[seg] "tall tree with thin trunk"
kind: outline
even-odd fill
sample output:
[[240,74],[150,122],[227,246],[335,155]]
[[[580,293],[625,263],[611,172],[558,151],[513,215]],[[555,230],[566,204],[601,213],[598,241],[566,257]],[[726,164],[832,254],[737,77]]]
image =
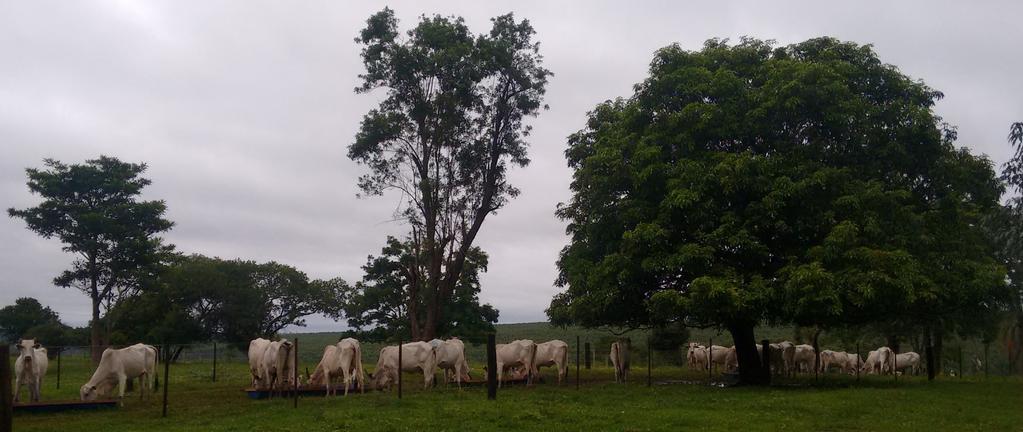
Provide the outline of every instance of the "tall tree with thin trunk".
[[147,165],[122,162],[115,158],[102,156],[81,164],[65,164],[52,159],[45,159],[45,169],[27,168],[29,190],[43,199],[37,206],[20,210],[12,208],[7,210],[11,217],[23,219],[31,230],[46,238],[58,238],[64,245],[62,249],[75,257],[70,268],[53,280],[57,286],[78,288],[91,298],[91,341],[93,362],[99,362],[108,328],[103,322],[104,314],[123,298],[136,294],[144,281],[153,278],[163,262],[172,253],[173,246],[165,245],[159,234],[169,230],[174,225],[163,217],[167,207],[163,201],[144,201],[139,199],[143,188],[152,182],[142,176]]
[[[462,18],[436,16],[422,17],[417,25],[402,36],[393,10],[386,9],[371,16],[356,41],[363,45],[362,58],[366,69],[356,93],[385,92],[379,106],[366,114],[348,154],[351,159],[370,168],[370,172],[360,178],[360,188],[366,195],[380,195],[391,190],[401,193],[404,201],[396,216],[410,225],[411,256],[425,261],[411,267],[418,270],[409,276],[407,314],[414,339],[428,340],[435,337],[445,309],[462,274],[468,254],[486,218],[520,192],[506,180],[509,167],[528,165],[526,138],[531,128],[523,120],[539,114],[550,72],[543,67],[538,43],[533,41],[534,30],[527,20],[516,21],[511,14],[495,17],[489,34],[472,35]],[[413,299],[424,299],[422,308]]]

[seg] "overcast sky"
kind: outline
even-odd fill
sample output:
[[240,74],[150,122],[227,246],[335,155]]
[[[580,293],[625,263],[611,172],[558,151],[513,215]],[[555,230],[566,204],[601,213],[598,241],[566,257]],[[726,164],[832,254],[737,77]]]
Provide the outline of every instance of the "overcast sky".
[[[353,94],[362,65],[354,38],[370,14],[384,7],[384,3],[335,1],[267,2],[245,1],[23,1],[0,1],[0,208],[31,206],[39,201],[26,190],[24,168],[41,166],[43,157],[76,163],[102,154],[149,164],[147,199],[165,199],[174,228],[165,238],[184,252],[291,264],[317,278],[359,279],[367,255],[378,252],[388,234],[403,234],[405,227],[388,221],[400,197],[356,199],[356,178],[366,171],[345,157],[362,115],[376,103],[379,96]],[[499,308],[503,323],[542,320],[554,288],[556,254],[566,242],[563,223],[552,215],[557,204],[568,199],[570,174],[563,157],[566,136],[582,127],[585,113],[603,100],[629,95],[633,84],[643,79],[654,50],[674,42],[698,50],[706,38],[750,36],[786,44],[824,35],[873,45],[883,60],[946,94],[935,110],[959,129],[959,143],[1002,163],[1010,156],[1006,138],[1010,122],[1023,120],[1022,2],[759,2],[578,2],[544,1],[389,2],[407,29],[422,14],[461,15],[476,33],[490,30],[490,18],[510,11],[533,22],[547,67],[555,73],[547,90],[550,109],[532,121],[531,165],[510,175],[523,194],[486,221],[478,243],[492,256],[481,298]],[[80,326],[88,321],[89,299],[79,292],[53,286],[51,281],[71,260],[54,240],[45,240],[26,229],[22,220],[0,219],[0,306],[29,295],[56,309],[65,321]],[[316,317],[309,322],[312,330],[339,329],[341,325]]]

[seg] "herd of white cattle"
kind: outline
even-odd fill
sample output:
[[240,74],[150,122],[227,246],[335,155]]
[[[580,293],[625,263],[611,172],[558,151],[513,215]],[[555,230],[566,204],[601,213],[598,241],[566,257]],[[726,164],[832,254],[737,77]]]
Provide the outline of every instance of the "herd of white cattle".
[[[432,387],[437,368],[444,372],[445,382],[460,385],[471,380],[464,343],[456,337],[446,340],[435,339],[429,342],[402,343],[400,355],[398,345],[386,346],[380,349],[375,371],[370,374],[364,373],[360,343],[352,338],[341,339],[337,344],[325,346],[321,358],[314,371],[303,381],[295,369],[297,354],[293,344],[286,339],[275,341],[260,338],[250,341],[248,352],[252,388],[258,390],[281,391],[291,388],[296,384],[311,386],[323,386],[327,395],[337,394],[335,381],[339,381],[346,395],[352,386],[365,392],[367,374],[374,389],[388,389],[397,382],[399,372],[422,372],[424,388]],[[531,381],[541,367],[555,366],[559,384],[566,378],[568,363],[568,344],[559,340],[537,343],[531,340],[517,340],[504,344],[496,344],[496,369],[499,383],[505,381],[505,373],[510,379]]]
[[[813,346],[804,344],[797,345],[787,341],[782,342],[769,344],[770,367],[773,374],[791,375],[798,373],[825,373],[836,369],[843,373],[854,374],[858,371],[869,374],[899,374],[907,372],[915,375],[920,367],[920,355],[914,352],[896,353],[888,347],[881,347],[868,353],[865,361],[856,353],[848,353],[843,351],[821,350],[820,355],[820,362],[815,370],[816,356]],[[727,371],[737,370],[738,364],[734,346],[728,347],[715,345],[708,347],[692,341],[688,345],[686,360],[690,368],[707,370],[716,365]],[[762,345],[757,344],[758,354],[763,356]]]
[[[286,339],[273,341],[259,338],[251,341],[247,350],[253,389],[279,391],[292,388],[296,383],[307,386],[323,386],[328,396],[337,393],[336,381],[340,381],[346,396],[351,386],[365,392],[367,374],[374,389],[389,389],[398,379],[399,372],[423,372],[424,388],[431,388],[437,368],[444,372],[445,382],[460,385],[471,380],[464,343],[457,338],[402,344],[400,356],[398,345],[381,348],[374,373],[366,374],[363,368],[360,342],[348,337],[324,348],[322,356],[314,371],[307,377],[298,377],[295,345]],[[821,350],[819,364],[815,370],[816,354],[812,346],[784,341],[768,345],[772,374],[821,373],[837,370],[844,373],[891,374],[909,373],[916,374],[920,367],[920,355],[914,352],[896,354],[887,346],[869,352],[864,361],[855,353]],[[118,397],[123,397],[128,380],[139,379],[142,395],[153,388],[158,356],[156,347],[140,343],[125,348],[104,350],[98,367],[79,391],[82,401],[94,400],[101,396],[110,397],[116,385]],[[508,380],[525,380],[530,384],[541,367],[555,366],[559,385],[566,379],[568,364],[568,344],[559,340],[537,343],[531,340],[517,340],[495,346],[498,384]],[[17,343],[18,355],[15,364],[15,403],[23,387],[27,386],[32,401],[39,401],[42,382],[48,367],[47,350],[33,339],[24,339]],[[738,370],[735,347],[704,346],[692,341],[687,347],[685,359],[690,368],[707,370],[717,365],[725,371]],[[628,345],[615,342],[610,347],[609,359],[614,369],[616,382],[628,380]],[[762,355],[762,346],[757,344],[757,352]]]

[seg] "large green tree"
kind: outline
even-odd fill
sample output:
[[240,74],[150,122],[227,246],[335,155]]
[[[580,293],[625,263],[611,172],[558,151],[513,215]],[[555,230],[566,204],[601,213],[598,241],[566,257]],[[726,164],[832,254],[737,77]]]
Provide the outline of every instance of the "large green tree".
[[[25,297],[16,299],[14,304],[3,307],[0,311],[0,340],[6,343],[12,343],[24,337],[36,337],[28,334],[28,330],[35,327],[59,321],[59,315],[49,307],[43,306],[36,298]],[[47,343],[55,343],[48,340]]]
[[362,94],[383,89],[380,105],[365,115],[353,144],[349,146],[349,157],[372,170],[360,179],[360,188],[367,195],[378,195],[392,189],[403,195],[403,204],[395,216],[409,224],[413,255],[425,261],[409,276],[407,288],[413,298],[423,298],[422,307],[414,301],[406,313],[413,339],[427,340],[435,337],[460,280],[476,238],[485,220],[520,192],[508,182],[507,173],[511,166],[525,166],[528,162],[525,139],[531,129],[523,122],[545,107],[542,101],[550,72],[542,66],[538,43],[533,41],[534,30],[527,20],[516,21],[511,14],[494,17],[491,32],[474,36],[461,18],[435,16],[422,18],[416,26],[402,35],[393,11],[386,9],[371,16],[356,41],[363,45],[362,58],[366,70],[356,91]]
[[160,235],[174,225],[163,216],[167,208],[162,200],[146,201],[140,199],[143,188],[152,182],[141,176],[147,168],[145,164],[126,163],[111,157],[102,156],[81,164],[67,164],[51,159],[45,159],[45,169],[27,168],[29,190],[43,199],[37,206],[20,210],[12,208],[7,211],[11,217],[23,219],[31,230],[46,238],[56,238],[64,244],[63,249],[75,257],[70,268],[53,280],[57,286],[78,288],[91,299],[91,340],[93,361],[97,363],[106,342],[102,311],[109,311],[119,300],[136,294],[143,281],[152,277],[172,250],[172,246],[164,244]]
[[999,257],[1007,268],[1011,290],[1007,307],[1008,314],[1004,331],[1004,342],[1009,355],[1010,368],[1023,370],[1023,121],[1011,124],[1008,139],[1013,149],[1012,157],[1004,164],[1001,179],[1010,187],[1010,196],[1004,205],[988,219],[986,225],[999,250]]
[[[638,85],[633,97],[601,103],[590,115],[585,128],[570,137],[566,156],[573,171],[572,201],[559,207],[558,215],[567,220],[571,243],[561,252],[558,284],[567,289],[553,298],[548,314],[554,322],[635,327],[667,322],[723,327],[733,335],[743,382],[761,382],[762,370],[754,345],[754,327],[765,321],[823,328],[869,322],[903,313],[929,301],[945,306],[944,297],[967,303],[998,288],[999,268],[983,245],[967,249],[953,262],[941,263],[957,245],[978,239],[977,217],[995,204],[999,191],[988,161],[953,146],[954,133],[931,111],[940,94],[879,60],[870,47],[820,37],[782,48],[751,38],[734,45],[710,39],[701,51],[687,51],[674,44],[656,52],[648,78]],[[954,281],[940,279],[961,270]]]
[[[412,256],[414,250],[411,241],[400,241],[393,237],[389,237],[379,256],[370,256],[363,267],[364,275],[363,280],[353,286],[345,297],[344,312],[350,326],[371,336],[376,335],[392,338],[397,334],[406,340],[412,335],[408,311],[415,308],[425,308],[426,300],[420,291],[415,298],[410,288],[410,275],[424,270],[418,267],[425,261]],[[443,321],[438,325],[437,336],[457,336],[470,341],[483,341],[486,334],[494,331],[493,324],[498,320],[498,311],[489,304],[480,304],[478,296],[481,290],[480,276],[487,269],[488,257],[479,247],[473,247],[469,253],[459,282],[455,287],[450,300],[444,306]]]
[[248,341],[256,337],[269,337],[288,326],[305,326],[304,316],[320,313],[330,313],[340,308],[340,300],[347,286],[342,280],[324,281],[310,281],[307,275],[294,267],[273,262],[262,263],[240,260],[226,260],[198,255],[180,257],[146,287],[140,295],[122,302],[111,312],[115,323],[115,338],[124,343],[142,340],[176,344],[216,340],[247,346]]

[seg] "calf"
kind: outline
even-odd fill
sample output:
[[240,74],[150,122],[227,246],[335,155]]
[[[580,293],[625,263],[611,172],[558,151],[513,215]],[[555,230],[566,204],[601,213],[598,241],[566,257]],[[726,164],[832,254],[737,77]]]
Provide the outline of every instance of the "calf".
[[114,349],[108,348],[103,351],[99,365],[89,381],[80,388],[80,398],[84,401],[91,401],[102,395],[107,397],[115,385],[119,386],[118,397],[123,398],[127,380],[139,378],[141,390],[143,396],[146,389],[150,388],[155,377],[157,358],[157,350],[152,346],[139,343],[122,349]]
[[38,402],[40,397],[42,381],[46,373],[48,366],[47,350],[33,339],[25,339],[19,341],[17,345],[19,352],[18,358],[15,363],[15,385],[14,402],[18,402],[22,385],[29,386],[30,400],[34,402]]
[[421,371],[424,375],[424,388],[429,388],[433,382],[434,374],[436,367],[436,354],[432,346],[425,342],[412,342],[401,345],[401,363],[399,368],[397,346],[388,346],[381,349],[375,370],[370,376],[376,388],[390,388],[391,383],[397,382],[398,374],[403,371]]

